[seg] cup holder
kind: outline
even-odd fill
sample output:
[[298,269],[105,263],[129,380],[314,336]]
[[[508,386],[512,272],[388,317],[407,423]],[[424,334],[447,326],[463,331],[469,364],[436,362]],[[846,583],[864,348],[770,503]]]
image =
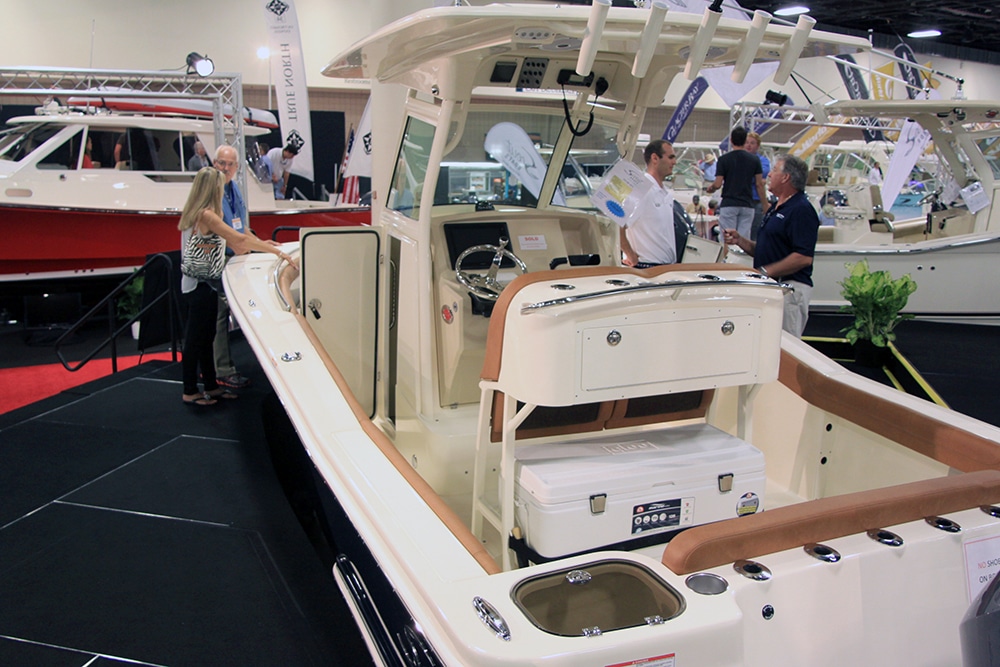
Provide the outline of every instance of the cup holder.
[[718,595],[728,590],[728,582],[722,577],[718,575],[710,573],[697,573],[689,576],[685,579],[685,583],[690,590],[702,595]]

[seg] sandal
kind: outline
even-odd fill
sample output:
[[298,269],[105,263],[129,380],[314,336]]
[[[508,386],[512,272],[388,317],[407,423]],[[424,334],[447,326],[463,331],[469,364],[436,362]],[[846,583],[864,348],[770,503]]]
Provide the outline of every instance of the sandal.
[[206,394],[200,394],[196,395],[191,395],[190,399],[188,395],[182,395],[182,400],[185,405],[196,407],[205,407],[213,405],[217,403],[215,399],[210,397]]
[[239,396],[235,393],[224,387],[220,387],[216,389],[205,393],[205,397],[212,399],[229,399],[227,400],[237,399]]

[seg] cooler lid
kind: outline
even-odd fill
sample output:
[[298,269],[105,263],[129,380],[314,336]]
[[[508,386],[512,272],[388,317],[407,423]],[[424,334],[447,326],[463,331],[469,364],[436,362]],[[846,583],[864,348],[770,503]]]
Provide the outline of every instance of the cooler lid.
[[586,499],[595,494],[619,494],[656,488],[681,490],[716,479],[718,475],[729,473],[736,475],[763,474],[764,458],[760,451],[748,443],[708,424],[694,424],[650,431],[622,433],[566,442],[519,446],[516,450],[518,484],[539,503],[550,504]]

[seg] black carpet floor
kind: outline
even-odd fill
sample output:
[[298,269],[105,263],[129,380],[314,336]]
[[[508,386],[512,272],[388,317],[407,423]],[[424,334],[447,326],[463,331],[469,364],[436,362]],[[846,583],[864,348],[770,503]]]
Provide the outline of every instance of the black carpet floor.
[[[997,380],[1000,369],[1000,328],[991,326],[935,322],[920,320],[908,320],[899,324],[896,329],[897,339],[894,344],[950,408],[1000,428],[1000,385]],[[834,314],[811,314],[804,335],[817,336],[842,337],[840,331],[850,323],[849,316]]]
[[83,386],[0,417],[0,665],[367,665],[371,661],[335,582],[292,513],[274,475],[260,419],[261,404],[271,389],[242,338],[235,336],[233,353],[241,372],[254,380],[238,399],[201,410],[182,405],[179,365],[157,361]]

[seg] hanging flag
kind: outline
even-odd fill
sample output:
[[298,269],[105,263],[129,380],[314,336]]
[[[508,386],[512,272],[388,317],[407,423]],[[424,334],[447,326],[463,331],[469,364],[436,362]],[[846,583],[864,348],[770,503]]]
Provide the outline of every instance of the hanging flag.
[[894,87],[893,72],[895,63],[891,61],[875,69],[871,74],[871,86],[874,100],[888,100],[893,98],[894,92]]
[[344,204],[353,204],[358,203],[360,199],[359,188],[359,176],[346,176],[347,168],[349,164],[351,151],[356,137],[354,128],[352,124],[349,131],[341,163],[340,172],[340,181],[338,191],[338,202]]
[[692,82],[681,98],[675,110],[662,135],[662,139],[667,142],[674,143],[686,121],[695,107],[698,101],[708,88],[708,82],[704,77],[698,76]]
[[[821,125],[810,128],[792,147],[787,153],[804,159],[814,152],[828,139],[836,132],[838,128]],[[840,123],[844,122],[844,118],[840,116],[834,116],[830,118],[830,123]]]
[[359,204],[360,200],[359,184],[360,176],[349,176],[344,179],[342,186],[342,191],[340,197],[340,203],[345,204]]
[[881,189],[884,210],[890,210],[903,186],[908,183],[912,170],[921,154],[923,154],[931,139],[930,133],[913,120],[906,120],[903,126]]
[[[869,92],[861,74],[856,67],[856,60],[849,54],[840,54],[833,57],[837,61],[837,66],[851,100],[862,100],[869,99]],[[867,128],[863,130],[863,135],[866,142],[885,140],[880,130]],[[869,123],[873,124],[875,119],[868,119]]]
[[727,66],[708,68],[702,70],[701,74],[708,82],[711,87],[722,99],[726,106],[732,107],[760,84],[774,75],[780,65],[778,61],[751,64],[742,83],[734,83],[731,78],[735,66]]
[[356,135],[352,132],[349,141],[347,166],[344,170],[344,176],[358,176],[371,177],[373,172],[372,167],[372,147],[371,97],[370,96],[362,115]]
[[914,52],[907,44],[901,42],[894,48],[893,52],[897,57],[907,61],[913,65],[897,63],[900,71],[900,77],[907,82],[906,92],[909,99],[916,99],[923,87],[920,74],[916,67],[912,66],[917,64]]
[[305,70],[299,28],[293,0],[262,0],[269,38],[271,77],[276,83],[276,94],[283,145],[291,144],[297,146],[299,151],[292,165],[291,172],[310,180],[314,180],[310,115]]

